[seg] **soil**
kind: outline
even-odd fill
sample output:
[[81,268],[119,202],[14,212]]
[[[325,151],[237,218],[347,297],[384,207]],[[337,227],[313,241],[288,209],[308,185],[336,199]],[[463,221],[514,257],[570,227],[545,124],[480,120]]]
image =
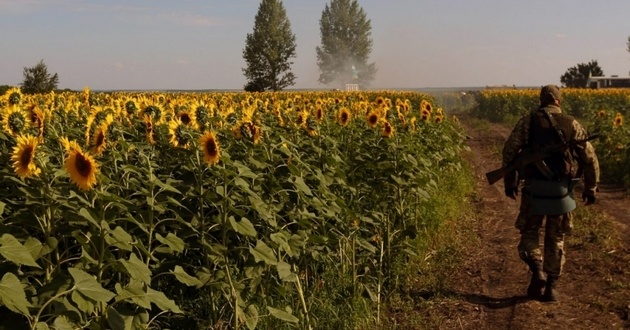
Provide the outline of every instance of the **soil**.
[[433,297],[438,307],[435,316],[447,320],[439,327],[445,329],[630,329],[630,198],[626,190],[601,185],[596,204],[589,206],[601,218],[602,224],[607,224],[618,237],[614,249],[606,251],[603,242],[606,238],[593,233],[593,239],[565,239],[565,270],[558,283],[559,302],[547,303],[528,299],[525,294],[531,275],[527,267],[518,257],[517,248],[519,234],[514,224],[518,211],[518,202],[505,197],[502,181],[489,186],[484,174],[500,166],[500,151],[510,132],[510,128],[497,124],[472,125],[468,116],[459,116],[460,121],[466,130],[468,137],[467,143],[472,151],[468,157],[476,172],[478,180],[475,202],[477,224],[475,229],[479,244],[472,246],[464,252],[466,260],[450,282],[448,294],[443,298]]

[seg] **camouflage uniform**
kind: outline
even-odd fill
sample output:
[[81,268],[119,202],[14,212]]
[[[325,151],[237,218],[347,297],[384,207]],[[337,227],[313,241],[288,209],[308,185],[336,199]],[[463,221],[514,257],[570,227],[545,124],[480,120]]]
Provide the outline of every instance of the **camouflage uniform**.
[[[520,171],[506,176],[504,182],[507,195],[509,189],[520,188],[525,190],[521,195],[521,203],[519,213],[515,225],[521,234],[518,250],[520,258],[527,263],[532,262],[543,262],[543,271],[550,276],[560,277],[565,259],[564,254],[564,234],[570,234],[572,227],[572,216],[570,212],[562,214],[530,215],[531,195],[526,193],[530,177],[517,177],[524,174]],[[575,145],[573,151],[578,161],[583,167],[584,195],[595,196],[599,179],[599,165],[593,146],[588,142],[583,142]],[[530,140],[531,113],[522,117],[515,126],[504,146],[502,153],[504,167],[512,162],[520,151],[527,146]],[[588,135],[585,130],[575,119],[570,123],[572,135],[566,137],[566,142],[586,139]],[[544,259],[541,252],[539,241],[539,233],[546,216],[544,243]],[[543,107],[550,113],[561,113],[560,107],[553,105],[547,105]],[[543,99],[541,94],[541,104]]]

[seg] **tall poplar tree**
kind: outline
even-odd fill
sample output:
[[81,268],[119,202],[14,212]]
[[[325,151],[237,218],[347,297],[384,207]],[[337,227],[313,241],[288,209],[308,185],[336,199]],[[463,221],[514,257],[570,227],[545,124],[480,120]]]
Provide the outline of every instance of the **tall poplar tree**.
[[356,0],[332,0],[325,6],[320,21],[320,28],[321,46],[316,46],[317,62],[320,71],[319,82],[324,84],[337,83],[343,84],[350,83],[355,83],[365,87],[373,80],[377,70],[374,63],[367,63],[372,49],[373,41],[371,37],[371,22]]
[[270,90],[277,91],[294,84],[296,77],[291,71],[290,66],[294,63],[289,60],[296,56],[296,39],[293,33],[282,1],[278,0],[262,0],[256,15],[253,32],[246,37],[246,46],[242,53],[248,67],[242,69],[248,83],[243,87],[247,91],[261,91]]

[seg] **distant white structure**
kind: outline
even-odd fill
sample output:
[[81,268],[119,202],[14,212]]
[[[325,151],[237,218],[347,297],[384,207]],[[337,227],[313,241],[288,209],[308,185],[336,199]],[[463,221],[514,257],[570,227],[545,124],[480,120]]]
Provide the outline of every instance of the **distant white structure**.
[[609,88],[630,88],[630,77],[618,77],[617,75],[613,75],[609,77],[601,76],[597,76],[589,77],[587,81],[587,87],[592,89]]
[[358,91],[359,89],[359,85],[357,84],[346,84],[345,87],[346,91]]

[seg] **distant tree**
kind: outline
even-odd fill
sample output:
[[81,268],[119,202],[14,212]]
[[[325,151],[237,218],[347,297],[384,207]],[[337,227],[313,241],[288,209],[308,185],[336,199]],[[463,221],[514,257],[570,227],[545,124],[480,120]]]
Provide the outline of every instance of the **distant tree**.
[[23,73],[24,79],[22,83],[20,84],[22,93],[29,94],[46,93],[57,89],[58,81],[58,76],[56,72],[54,75],[49,74],[47,67],[41,59],[38,64],[29,68],[25,67]]
[[566,87],[577,88],[587,88],[587,81],[589,77],[601,76],[605,75],[599,66],[596,60],[592,60],[588,63],[581,63],[576,66],[569,68],[564,75],[562,75],[560,80],[562,84]]
[[7,85],[0,85],[0,97],[4,95],[8,90],[12,88],[11,86]]
[[296,56],[296,39],[293,33],[282,1],[278,0],[262,0],[255,18],[253,33],[246,36],[246,45],[242,54],[248,66],[242,70],[248,82],[243,88],[247,91],[281,90],[288,86],[294,85],[296,77],[291,71],[290,65],[294,63],[289,60]]
[[630,36],[628,37],[627,46],[627,50],[630,54]]
[[320,28],[321,46],[316,46],[317,62],[320,72],[318,83],[329,84],[335,82],[342,84],[351,83],[356,83],[362,86],[367,86],[373,80],[377,70],[374,63],[367,63],[372,49],[373,41],[371,37],[371,23],[362,7],[358,4],[357,0],[331,0],[330,5],[326,4],[320,20]]

